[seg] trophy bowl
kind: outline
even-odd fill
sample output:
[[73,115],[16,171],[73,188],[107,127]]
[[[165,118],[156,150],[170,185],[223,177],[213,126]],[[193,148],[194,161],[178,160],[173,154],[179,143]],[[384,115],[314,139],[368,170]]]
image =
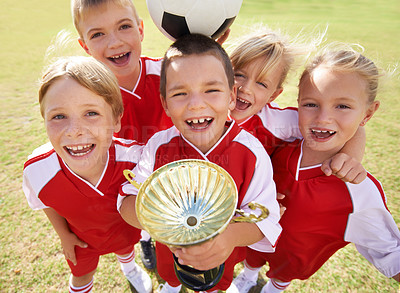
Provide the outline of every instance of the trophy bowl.
[[[156,170],[140,185],[133,180],[134,174],[128,170],[124,171],[125,178],[139,189],[136,201],[136,214],[140,223],[153,239],[166,245],[179,247],[197,244],[204,242],[223,232],[231,221],[236,211],[243,216],[234,219],[238,221],[256,222],[268,216],[268,210],[262,206],[257,208],[264,209],[260,217],[246,214],[236,209],[238,198],[236,184],[228,172],[218,165],[207,161],[191,159],[176,161],[165,165]],[[206,271],[200,271],[188,266],[180,265],[174,255],[174,266],[176,275],[182,284],[194,291],[205,291],[216,285],[224,273],[224,263],[216,268]]]

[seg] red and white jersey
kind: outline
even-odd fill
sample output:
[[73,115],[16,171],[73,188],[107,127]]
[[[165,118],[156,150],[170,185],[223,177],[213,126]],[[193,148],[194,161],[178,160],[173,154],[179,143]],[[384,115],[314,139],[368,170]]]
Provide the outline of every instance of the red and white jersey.
[[146,143],[151,136],[156,132],[167,129],[173,125],[171,119],[166,115],[161,103],[160,98],[159,86],[160,82],[160,72],[162,59],[155,59],[142,56],[139,61],[141,65],[141,70],[139,78],[132,92],[121,87],[121,91],[124,107],[124,113],[121,122],[121,130],[114,136],[123,138],[135,140],[142,143]]
[[238,125],[257,137],[265,148],[268,154],[271,155],[276,148],[286,142],[291,142],[302,137],[298,124],[298,113],[297,108],[291,107],[285,108],[283,109],[276,107],[277,105],[268,104],[263,107],[261,111],[242,122]]
[[116,208],[118,191],[122,183],[126,181],[123,173],[123,169],[132,169],[138,161],[143,147],[127,140],[115,139],[108,152],[108,160],[101,178],[95,186],[80,177],[71,170],[57,154],[49,143],[35,150],[24,165],[23,180],[23,190],[31,208],[35,210],[44,209],[50,207],[67,220],[70,230],[92,248],[96,249],[101,253],[109,253],[130,246],[140,240],[140,231],[126,223],[122,218]]
[[[246,131],[239,128],[235,122],[227,122],[228,129],[220,140],[205,154],[185,139],[175,127],[159,132],[152,137],[144,148],[140,162],[133,171],[135,175],[135,180],[140,183],[150,176],[153,171],[166,164],[177,160],[186,159],[198,159],[212,162],[222,167],[231,175],[235,182],[238,190],[238,207],[247,212],[251,212],[247,205],[252,201],[257,202],[267,207],[271,214],[264,220],[256,223],[265,236],[267,240],[260,245],[254,244],[255,249],[265,251],[273,251],[275,243],[281,232],[281,228],[278,222],[280,218],[279,210],[279,206],[276,199],[276,194],[275,185],[273,179],[271,162],[269,157],[260,143],[257,139]],[[133,194],[137,194],[138,190],[132,185],[127,183],[122,186],[119,197],[119,206],[123,196]]]
[[[279,223],[279,206],[276,199],[275,185],[272,178],[272,168],[270,159],[260,142],[252,135],[238,127],[236,122],[227,122],[228,129],[218,142],[205,154],[184,138],[175,127],[159,132],[152,137],[144,148],[141,159],[133,171],[137,182],[142,183],[150,176],[153,171],[170,162],[183,159],[198,159],[213,162],[224,168],[232,177],[236,184],[238,191],[238,202],[237,207],[249,212],[248,204],[252,201],[262,204],[269,209],[270,215],[264,220],[257,223],[259,228],[265,236],[263,240],[254,244],[255,249],[272,252],[281,231]],[[156,242],[157,268],[159,275],[172,286],[178,286],[180,283],[174,272],[172,252],[164,245]],[[246,251],[245,247],[236,247],[225,262],[225,268],[222,278],[213,289],[226,290],[232,282],[235,264],[244,260]],[[120,205],[124,195],[137,194],[138,190],[132,185],[127,183],[122,186],[118,201]]]
[[274,254],[265,254],[265,260],[269,261],[270,269],[266,276],[285,281],[296,279],[307,279],[312,275],[338,250],[351,242],[355,244],[357,250],[381,272],[387,277],[391,277],[400,272],[400,232],[393,218],[387,208],[385,194],[379,181],[369,174],[365,180],[359,184],[346,183],[334,176],[325,176],[321,170],[319,165],[306,168],[299,168],[302,156],[302,141],[296,141],[283,148],[277,149],[272,158],[274,169],[274,178],[277,185],[277,191],[286,195],[282,203],[287,208],[281,220],[283,230]]

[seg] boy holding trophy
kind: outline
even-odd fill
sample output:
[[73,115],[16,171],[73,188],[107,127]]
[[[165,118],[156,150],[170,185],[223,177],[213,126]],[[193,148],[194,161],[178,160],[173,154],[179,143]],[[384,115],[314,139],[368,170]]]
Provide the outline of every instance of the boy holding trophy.
[[[240,129],[234,121],[227,121],[228,114],[235,106],[236,92],[232,67],[229,57],[220,45],[208,37],[194,34],[183,37],[170,46],[165,55],[162,66],[160,88],[162,104],[168,116],[172,119],[174,126],[153,136],[144,148],[140,162],[133,170],[134,181],[142,183],[157,169],[176,160],[189,159],[203,160],[217,164],[227,171],[233,179],[238,192],[237,207],[247,212],[251,211],[249,205],[252,201],[269,209],[269,216],[257,223],[241,222],[229,223],[224,231],[210,240],[195,245],[179,247],[169,247],[159,242],[156,243],[158,273],[166,282],[160,292],[179,292],[182,281],[174,272],[174,255],[178,266],[182,265],[197,270],[207,271],[225,263],[225,269],[219,282],[212,287],[202,290],[227,290],[233,279],[234,265],[244,259],[247,245],[258,251],[273,252],[277,240],[281,232],[279,206],[276,199],[276,192],[270,159],[260,142],[253,136],[244,130]],[[138,188],[126,182],[121,188],[118,200],[118,208],[123,218],[131,225],[141,228],[135,208],[136,197]]]

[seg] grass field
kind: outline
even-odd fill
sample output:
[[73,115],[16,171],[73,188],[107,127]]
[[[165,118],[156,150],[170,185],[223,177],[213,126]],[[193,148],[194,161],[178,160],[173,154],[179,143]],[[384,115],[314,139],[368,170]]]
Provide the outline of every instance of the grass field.
[[[1,123],[0,138],[0,292],[66,292],[69,272],[61,251],[59,240],[43,212],[34,212],[29,208],[21,189],[23,163],[34,148],[46,142],[46,137],[37,103],[37,81],[45,61],[44,54],[52,39],[62,29],[73,31],[68,0],[40,0],[22,1],[2,0],[0,23],[0,119]],[[232,28],[231,39],[246,33],[251,25],[261,22],[267,24],[272,28],[283,28],[291,33],[298,33],[303,26],[310,31],[316,26],[324,28],[329,23],[327,37],[328,41],[360,42],[366,49],[365,54],[383,65],[396,64],[400,59],[400,0],[388,0],[384,1],[364,0],[345,1],[289,0],[274,1],[260,0],[245,0],[241,10]],[[385,83],[378,99],[382,101],[379,111],[367,126],[367,141],[366,153],[363,163],[368,170],[383,183],[392,215],[400,227],[400,179],[398,150],[400,145],[400,83],[398,77]],[[286,292],[399,292],[399,284],[385,277],[357,253],[353,245],[349,245],[331,258],[313,277],[306,281],[294,281]],[[95,278],[94,292],[128,292],[129,288],[114,256],[108,255],[101,259]],[[143,54],[150,56],[161,56],[170,42],[156,30],[147,13],[144,0],[136,0],[136,5],[145,23],[145,38],[143,44]],[[296,77],[292,76],[289,80],[283,95],[276,101],[281,105],[294,105],[296,92]],[[155,289],[160,281],[156,273],[151,272]],[[77,45],[67,51],[84,54]],[[266,278],[260,275],[260,286],[265,282]]]

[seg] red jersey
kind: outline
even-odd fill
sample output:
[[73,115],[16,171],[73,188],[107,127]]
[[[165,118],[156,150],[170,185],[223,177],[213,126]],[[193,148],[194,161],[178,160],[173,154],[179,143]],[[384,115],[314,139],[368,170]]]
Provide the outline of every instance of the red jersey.
[[119,250],[138,242],[140,238],[140,231],[126,223],[116,209],[118,190],[121,184],[126,180],[123,174],[123,169],[132,169],[138,161],[143,147],[128,141],[116,139],[108,151],[108,160],[102,176],[98,183],[94,186],[74,173],[57,154],[49,143],[36,150],[24,165],[23,180],[23,189],[31,208],[36,210],[50,207],[67,220],[70,230],[90,246],[81,251],[95,250],[100,254],[105,254]]
[[153,134],[158,131],[167,129],[173,125],[171,119],[166,115],[161,103],[160,98],[159,86],[160,82],[160,72],[162,59],[155,59],[142,56],[139,61],[141,65],[141,71],[137,83],[132,92],[121,87],[121,91],[124,107],[124,113],[121,122],[121,130],[114,136],[123,138],[135,140],[139,142],[146,143]]
[[298,138],[302,138],[298,125],[298,113],[297,108],[292,107],[281,109],[268,103],[256,114],[250,117],[246,120],[240,123],[239,126],[246,130],[258,138],[266,150],[270,156],[276,148],[286,142],[291,142]]
[[[238,190],[238,203],[237,207],[249,212],[248,204],[252,201],[262,204],[268,208],[270,212],[269,218],[256,223],[265,236],[263,240],[253,245],[255,249],[264,249],[264,251],[273,251],[275,243],[281,231],[279,220],[279,207],[276,200],[275,184],[272,179],[272,168],[269,157],[260,143],[256,138],[240,128],[233,122],[227,122],[228,129],[220,140],[205,154],[184,138],[175,127],[155,134],[143,149],[141,160],[133,171],[136,182],[143,182],[153,171],[166,164],[180,159],[195,159],[206,160],[217,164],[225,169],[231,175],[235,182]],[[165,246],[157,242],[157,267],[159,275],[172,286],[176,286],[180,284],[174,273],[172,252]],[[232,281],[235,264],[243,260],[245,255],[245,248],[236,248],[225,263],[225,271],[221,280],[214,289],[226,290]],[[137,194],[137,189],[132,185],[128,183],[122,186],[120,194],[119,201],[126,195]]]
[[249,252],[247,259],[250,266],[260,266],[268,261],[270,268],[266,276],[284,281],[290,281],[294,279],[306,279],[313,275],[335,252],[349,243],[354,243],[358,251],[382,273],[390,278],[400,272],[400,233],[395,222],[386,206],[385,194],[380,183],[369,174],[365,180],[359,184],[346,183],[334,176],[325,176],[321,170],[320,165],[304,168],[299,168],[302,156],[302,141],[296,141],[286,147],[277,149],[272,159],[274,170],[274,176],[277,186],[277,191],[286,195],[282,203],[287,208],[280,222],[283,230],[274,253],[270,254],[262,254],[255,252]]

